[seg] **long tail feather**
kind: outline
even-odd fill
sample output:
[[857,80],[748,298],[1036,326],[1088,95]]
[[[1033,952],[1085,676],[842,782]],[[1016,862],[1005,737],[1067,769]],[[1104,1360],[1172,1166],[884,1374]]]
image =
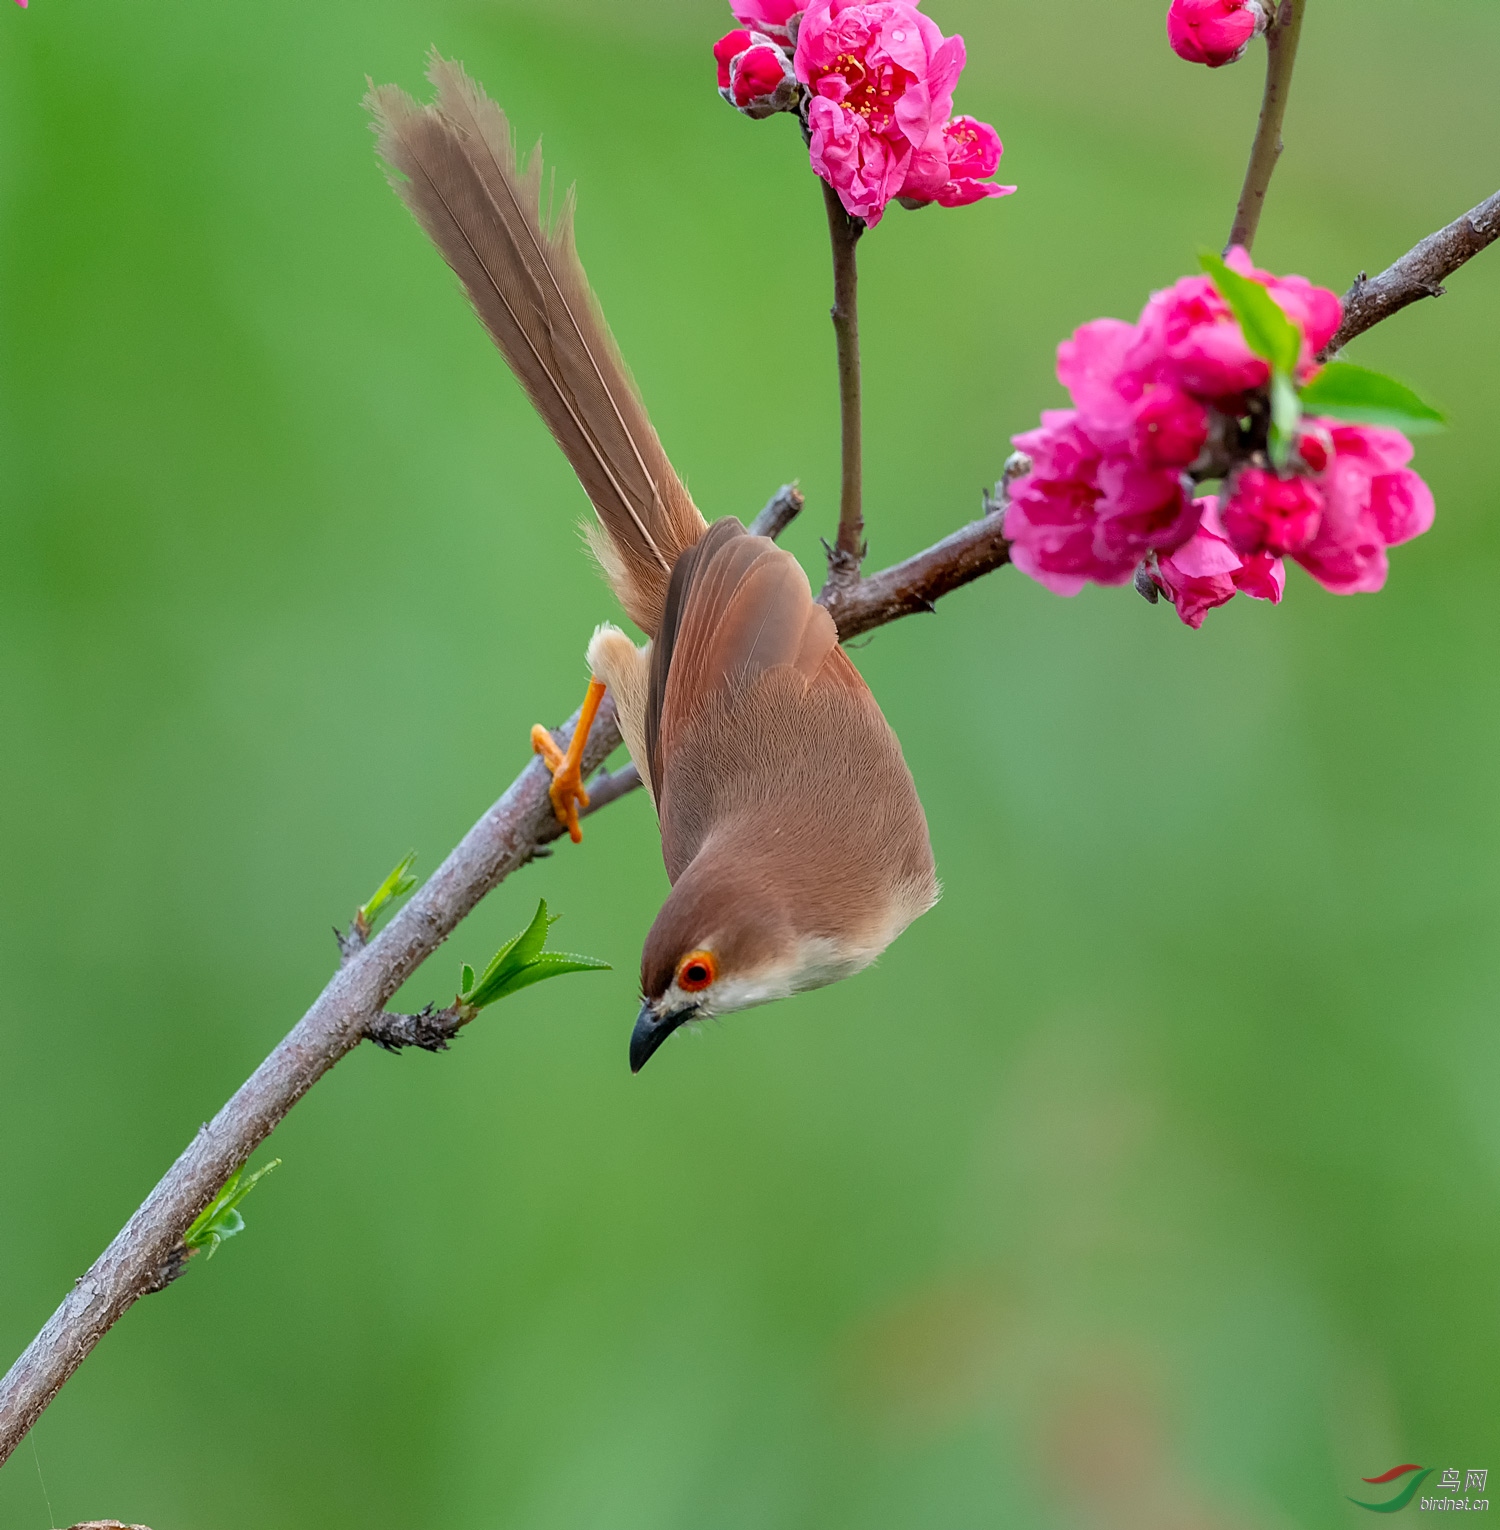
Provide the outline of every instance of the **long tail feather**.
[[540,212],[541,160],[538,148],[523,169],[518,163],[507,118],[457,64],[433,56],[428,73],[437,91],[435,104],[421,106],[394,85],[374,88],[367,100],[392,184],[464,284],[471,303],[575,469],[602,523],[607,545],[595,547],[626,610],[648,633],[656,633],[673,564],[702,534],[706,524],[669,462],[609,333],[575,250],[571,191],[555,224],[548,229]]

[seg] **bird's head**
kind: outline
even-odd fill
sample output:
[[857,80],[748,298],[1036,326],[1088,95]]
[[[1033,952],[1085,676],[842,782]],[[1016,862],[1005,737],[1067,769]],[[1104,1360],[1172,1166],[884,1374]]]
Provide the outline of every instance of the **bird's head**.
[[828,942],[800,931],[790,914],[791,904],[772,872],[749,861],[700,854],[678,880],[648,935],[642,955],[641,984],[643,999],[630,1044],[631,1071],[638,1072],[666,1038],[685,1023],[731,1013],[789,995],[835,976],[827,967]]

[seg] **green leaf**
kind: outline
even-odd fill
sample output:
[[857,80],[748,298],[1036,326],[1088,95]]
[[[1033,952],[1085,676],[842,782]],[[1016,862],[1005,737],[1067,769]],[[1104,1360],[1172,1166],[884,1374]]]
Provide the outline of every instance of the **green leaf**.
[[1231,269],[1220,256],[1210,251],[1200,253],[1200,265],[1210,277],[1238,321],[1247,344],[1253,352],[1269,362],[1274,370],[1290,375],[1294,372],[1300,354],[1301,338],[1299,329],[1286,315],[1265,287]]
[[215,1197],[190,1226],[184,1236],[184,1243],[191,1250],[206,1248],[210,1259],[223,1240],[234,1236],[244,1230],[245,1223],[237,1207],[251,1191],[259,1180],[282,1163],[278,1157],[252,1174],[246,1175],[241,1170],[231,1175]]
[[461,995],[465,995],[471,992],[474,986],[475,978],[474,968],[465,962],[461,968]]
[[558,916],[549,916],[544,898],[529,925],[497,952],[476,982],[472,981],[472,970],[465,966],[466,986],[461,998],[474,1009],[483,1008],[533,983],[569,972],[591,970],[609,970],[609,964],[594,958],[566,953],[544,951],[547,932]]
[[543,951],[548,931],[555,918],[549,916],[545,899],[541,899],[536,913],[527,929],[512,943],[511,958],[515,963],[523,965],[529,964]]
[[372,928],[387,904],[409,892],[416,884],[417,879],[408,874],[417,852],[413,851],[407,854],[387,876],[372,896],[358,911],[359,922],[367,929]]
[[489,1002],[510,996],[521,989],[543,980],[573,972],[592,970],[611,970],[610,964],[601,960],[570,953],[548,952],[540,955],[530,964],[511,974],[494,994],[494,998]]
[[1295,386],[1286,374],[1276,370],[1272,377],[1270,394],[1271,408],[1271,423],[1268,435],[1269,455],[1278,472],[1286,469],[1297,433],[1302,411]]
[[1301,400],[1304,410],[1353,422],[1395,427],[1409,434],[1440,430],[1447,424],[1444,416],[1402,383],[1382,373],[1347,362],[1335,361],[1325,366],[1302,390]]

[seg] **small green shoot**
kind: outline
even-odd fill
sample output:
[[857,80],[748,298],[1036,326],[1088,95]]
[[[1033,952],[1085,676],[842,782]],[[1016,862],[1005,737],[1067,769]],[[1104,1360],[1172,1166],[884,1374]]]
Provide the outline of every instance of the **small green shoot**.
[[1447,425],[1444,415],[1399,381],[1379,372],[1346,362],[1337,361],[1328,363],[1302,390],[1301,403],[1307,411],[1357,423],[1387,426],[1412,434],[1441,430]]
[[364,937],[368,938],[381,914],[388,904],[403,896],[416,886],[417,879],[408,873],[415,859],[416,851],[407,854],[386,877],[369,900],[356,911],[356,926]]
[[1278,371],[1273,373],[1270,387],[1271,419],[1267,440],[1268,453],[1278,473],[1285,474],[1302,415],[1302,410],[1295,384],[1289,376]]
[[462,966],[460,1003],[474,1010],[481,1009],[537,982],[572,972],[592,970],[610,970],[610,964],[590,957],[544,949],[549,926],[560,916],[549,916],[544,898],[528,927],[501,948],[476,980],[473,969],[467,963]]
[[1265,287],[1231,269],[1219,255],[1206,250],[1200,253],[1200,264],[1233,312],[1249,349],[1269,363],[1271,368],[1270,396],[1271,418],[1267,441],[1269,457],[1278,472],[1286,471],[1302,412],[1294,377],[1303,342],[1299,327],[1289,319]]
[[244,1230],[245,1223],[237,1207],[258,1181],[281,1163],[278,1157],[248,1176],[241,1170],[232,1175],[210,1203],[188,1228],[183,1240],[190,1252],[207,1248],[207,1257],[211,1258],[221,1242]]

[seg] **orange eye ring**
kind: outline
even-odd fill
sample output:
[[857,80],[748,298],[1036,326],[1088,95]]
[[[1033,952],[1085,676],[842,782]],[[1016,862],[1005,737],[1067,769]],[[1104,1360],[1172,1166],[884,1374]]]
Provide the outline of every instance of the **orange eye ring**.
[[717,976],[716,962],[712,953],[705,950],[695,950],[683,957],[676,970],[676,983],[683,991],[692,993],[704,991],[714,982]]

